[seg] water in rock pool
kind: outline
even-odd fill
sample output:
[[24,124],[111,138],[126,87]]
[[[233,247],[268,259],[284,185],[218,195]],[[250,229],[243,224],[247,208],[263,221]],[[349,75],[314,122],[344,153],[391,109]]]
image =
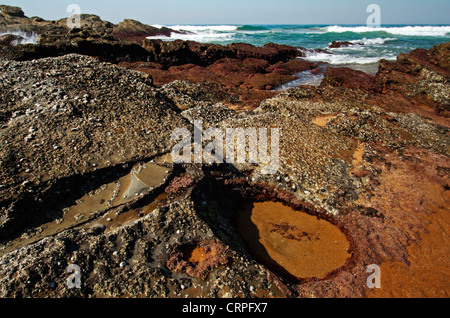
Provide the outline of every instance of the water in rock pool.
[[245,242],[249,250],[256,259],[269,266],[298,279],[314,278],[323,279],[331,272],[344,266],[351,256],[349,252],[350,244],[345,234],[337,227],[328,221],[308,214],[304,212],[295,210],[278,202],[257,202],[259,203],[248,204],[239,210],[235,220],[237,230]]

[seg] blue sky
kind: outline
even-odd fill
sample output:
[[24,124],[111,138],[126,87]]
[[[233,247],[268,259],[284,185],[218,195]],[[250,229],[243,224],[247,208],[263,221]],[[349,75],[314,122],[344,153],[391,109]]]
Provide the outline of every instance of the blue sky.
[[66,11],[67,6],[72,3],[77,4],[81,7],[83,13],[90,13],[99,15],[102,19],[117,23],[126,18],[135,19],[148,24],[365,24],[369,15],[366,11],[367,6],[372,3],[377,4],[381,7],[382,24],[450,24],[450,0],[300,0],[146,0],[129,0],[125,1],[111,0],[18,0],[14,1],[0,0],[0,3],[22,7],[28,17],[39,16],[45,19],[59,19],[69,15]]

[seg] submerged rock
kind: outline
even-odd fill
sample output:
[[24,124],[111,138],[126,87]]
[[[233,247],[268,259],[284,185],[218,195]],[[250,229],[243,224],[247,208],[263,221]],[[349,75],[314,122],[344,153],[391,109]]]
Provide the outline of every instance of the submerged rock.
[[346,41],[333,41],[329,46],[329,48],[338,48],[347,47],[355,45],[354,43]]

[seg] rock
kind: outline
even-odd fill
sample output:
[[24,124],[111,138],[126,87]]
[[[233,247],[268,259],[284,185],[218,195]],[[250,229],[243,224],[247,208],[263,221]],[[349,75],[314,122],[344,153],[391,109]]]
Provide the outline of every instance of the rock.
[[[381,292],[391,295],[447,295],[446,264],[448,237],[443,234],[442,224],[447,224],[449,154],[447,106],[448,100],[448,45],[440,45],[430,50],[417,50],[399,56],[396,62],[382,62],[376,78],[344,68],[329,69],[321,87],[302,86],[279,92],[265,92],[298,72],[313,70],[316,64],[302,61],[300,49],[272,44],[260,48],[239,44],[224,46],[182,41],[172,43],[144,40],[145,49],[136,43],[125,43],[112,35],[85,29],[57,34],[42,34],[39,45],[4,48],[19,60],[0,60],[0,223],[0,256],[11,263],[0,267],[0,297],[161,297],[165,298],[190,296],[209,297],[365,297],[374,292],[366,289],[367,265],[380,263],[385,283]],[[238,204],[275,200],[334,224],[348,239],[352,256],[345,265],[328,274],[326,279],[292,280],[280,266],[263,267],[236,231]],[[169,153],[176,142],[170,137],[175,129],[184,127],[191,131],[194,119],[203,119],[205,127],[222,129],[247,127],[280,129],[280,161],[277,173],[269,176],[262,173],[263,164],[172,165]],[[153,172],[147,176],[142,164],[153,160],[162,186],[150,193],[135,188],[135,180],[126,177],[133,173],[140,180],[155,180]],[[86,280],[80,290],[68,290],[63,266],[71,259],[79,265]],[[304,231],[298,237],[286,232],[285,240],[315,238]],[[140,196],[120,201],[130,188]],[[78,224],[71,223],[79,212],[87,216]],[[73,50],[97,57],[65,53]],[[47,236],[57,226],[66,226],[60,231]],[[160,88],[146,72],[155,74]],[[92,211],[81,210],[83,203],[92,207]],[[106,223],[107,218],[114,215],[114,222]],[[432,268],[433,276],[425,275]]]
[[1,16],[2,15],[8,17],[25,17],[25,15],[21,8],[19,7],[10,6],[4,5],[0,5]]
[[351,89],[359,89],[369,91],[373,90],[374,82],[374,76],[368,74],[361,71],[354,70],[347,68],[338,68],[328,67],[324,75],[324,79],[322,80],[321,87],[330,86],[339,87],[343,87]]
[[[38,110],[37,104],[43,105],[39,112],[39,116],[7,116],[4,123],[9,122],[0,135],[0,143],[2,144],[0,178],[11,190],[29,192],[31,176],[24,176],[19,183],[11,181],[18,169],[33,169],[32,162],[49,181],[56,182],[62,178],[70,178],[103,169],[121,169],[109,167],[158,154],[175,143],[170,138],[173,128],[186,126],[187,121],[173,110],[172,106],[152,84],[152,79],[147,75],[100,62],[94,58],[72,54],[61,57],[41,59],[36,61],[0,63],[0,72],[3,76],[1,94],[6,106],[1,111],[11,115],[13,111],[20,111],[23,115],[28,110]],[[4,237],[26,225],[28,218],[39,218],[43,216],[38,213],[29,214],[25,212],[28,205],[33,203],[26,198],[22,200],[18,191],[17,197],[11,201],[10,217],[2,218],[0,236]],[[52,104],[62,102],[62,97],[56,97],[51,93],[61,89],[68,98],[65,102],[67,106],[54,110]],[[74,97],[88,94],[97,103],[85,105],[81,99]],[[19,93],[24,85],[28,87],[29,99],[24,103]],[[39,127],[34,136],[30,136],[29,127]],[[12,143],[10,137],[14,135],[24,141]],[[34,148],[31,141],[39,139],[40,147]],[[125,114],[120,115],[121,120],[117,120],[116,114],[121,113],[128,108]],[[143,133],[150,128],[157,133],[151,134]],[[42,85],[32,88],[32,84],[40,81]],[[82,120],[90,117],[99,119],[97,121]],[[95,162],[96,166],[83,164],[86,162]],[[21,183],[27,184],[23,190],[19,190]],[[43,89],[43,93],[38,95],[35,91]],[[17,154],[26,150],[27,156]],[[0,205],[8,204],[0,198]],[[26,75],[26,83],[21,81]],[[19,168],[18,161],[23,159]],[[54,149],[55,144],[61,148]],[[35,205],[36,211],[41,209]],[[23,213],[24,217],[17,217]],[[51,75],[50,70],[56,75]]]
[[112,34],[120,39],[135,41],[140,42],[144,39],[148,37],[155,36],[163,36],[170,37],[172,33],[182,34],[186,34],[188,32],[181,31],[177,31],[170,29],[166,27],[159,28],[153,27],[131,19],[126,19],[115,26],[114,26]]
[[330,44],[329,48],[338,48],[347,47],[355,45],[354,43],[346,41],[334,41]]
[[7,51],[3,55],[16,60],[28,60],[53,56],[60,56],[71,53],[93,56],[99,57],[111,62],[119,62],[124,60],[131,61],[148,59],[148,54],[140,45],[133,43],[123,43],[115,37],[80,29],[72,29],[69,33],[63,34],[48,32],[40,35],[37,45],[27,46],[20,50]]
[[291,75],[302,72],[317,69],[318,65],[314,63],[308,61],[297,59],[292,59],[294,60],[290,60],[287,62],[279,62],[271,66],[267,69],[268,72],[272,72],[277,73],[284,75]]
[[[80,27],[79,29],[96,33],[103,34],[109,34],[113,31],[114,25],[113,23],[107,21],[103,21],[99,16],[91,14],[80,14]],[[54,22],[59,26],[68,30],[67,22],[67,18],[65,18]]]
[[398,108],[407,109],[413,109],[418,112],[423,113],[425,111],[416,105],[426,104],[431,106],[435,114],[445,117],[450,117],[450,91],[449,87],[450,69],[449,57],[450,53],[450,43],[446,43],[436,46],[429,50],[419,49],[414,50],[407,54],[400,54],[395,62],[381,60],[379,70],[375,78],[374,87],[376,91],[385,95],[395,93],[398,100],[396,104]]
[[25,41],[26,41],[26,39],[20,36],[11,34],[7,34],[0,36],[0,46],[15,46],[20,44]]

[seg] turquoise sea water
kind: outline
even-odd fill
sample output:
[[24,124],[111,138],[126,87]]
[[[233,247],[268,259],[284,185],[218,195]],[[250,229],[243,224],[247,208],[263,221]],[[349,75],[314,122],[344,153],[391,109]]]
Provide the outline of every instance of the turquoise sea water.
[[[206,43],[228,44],[238,42],[242,42],[260,46],[271,42],[309,49],[327,49],[330,54],[307,51],[307,60],[318,62],[324,62],[337,66],[346,66],[372,73],[376,72],[377,66],[380,59],[395,60],[400,53],[407,53],[416,48],[423,48],[428,49],[436,45],[450,41],[450,25],[384,25],[379,28],[374,28],[363,25],[166,25],[172,29],[189,31],[191,34],[179,35],[174,35],[170,38],[162,37],[157,37],[168,41],[177,39],[190,40]],[[332,41],[350,41],[357,45],[344,48],[334,49],[328,48]]]

